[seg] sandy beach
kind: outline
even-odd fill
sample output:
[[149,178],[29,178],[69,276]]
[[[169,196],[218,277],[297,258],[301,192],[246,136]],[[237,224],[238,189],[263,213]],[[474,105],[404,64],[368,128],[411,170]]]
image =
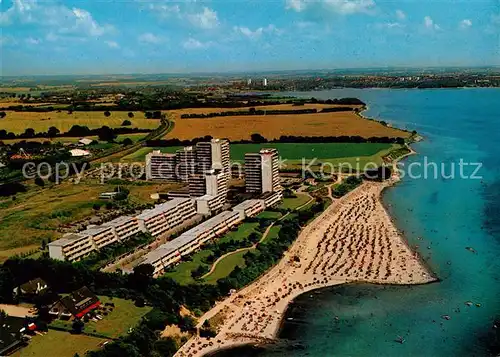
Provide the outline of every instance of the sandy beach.
[[362,282],[382,284],[422,284],[437,280],[421,262],[418,255],[410,250],[406,242],[391,220],[381,201],[381,193],[385,188],[394,183],[395,179],[383,183],[367,182],[345,196],[335,201],[318,217],[305,228],[281,261],[258,280],[220,303],[199,319],[199,327],[207,319],[216,318],[224,322],[218,326],[218,335],[212,339],[193,337],[177,352],[176,356],[191,357],[200,357],[221,349],[247,344],[263,344],[275,341],[283,317],[289,303],[300,294],[319,288],[353,282]]

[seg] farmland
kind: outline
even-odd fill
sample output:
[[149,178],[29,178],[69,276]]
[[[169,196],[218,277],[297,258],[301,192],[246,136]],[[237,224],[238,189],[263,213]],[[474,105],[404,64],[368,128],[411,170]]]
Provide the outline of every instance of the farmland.
[[93,111],[84,112],[76,111],[69,115],[67,111],[37,112],[5,111],[7,115],[2,119],[0,119],[1,129],[18,134],[23,133],[26,128],[32,128],[37,132],[46,132],[48,128],[53,126],[60,130],[61,133],[66,132],[74,125],[86,126],[91,129],[99,128],[105,125],[113,128],[120,127],[124,120],[128,120],[133,124],[129,128],[154,129],[159,126],[159,121],[152,119],[146,119],[143,112],[134,112],[134,118],[128,118],[128,112],[118,111],[115,112],[111,111],[109,117],[106,117],[103,112]]
[[[176,122],[175,127],[168,137],[173,137],[183,140],[210,135],[214,137],[227,138],[234,141],[239,140],[249,140],[252,133],[258,133],[269,139],[276,139],[283,135],[296,136],[360,136],[365,138],[372,137],[409,137],[409,133],[393,128],[387,127],[376,121],[364,119],[353,112],[342,112],[307,114],[232,116],[203,119],[180,119],[181,114],[196,114],[228,111],[227,109],[215,108],[198,108],[194,109],[175,110],[168,113]],[[307,109],[317,107],[332,107],[330,106],[312,104],[308,106],[293,107],[289,105],[277,105],[265,107],[259,107],[259,110],[272,109]]]

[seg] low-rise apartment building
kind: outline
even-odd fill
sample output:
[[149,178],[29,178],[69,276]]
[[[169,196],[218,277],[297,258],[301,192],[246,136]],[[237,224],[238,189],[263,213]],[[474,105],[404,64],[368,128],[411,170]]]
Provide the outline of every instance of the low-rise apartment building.
[[232,210],[239,213],[242,218],[243,219],[248,217],[252,217],[258,214],[263,211],[266,207],[264,202],[263,200],[255,199],[250,199],[252,200],[247,200],[233,207]]
[[187,220],[191,219],[196,215],[196,211],[194,201],[188,198],[176,198],[161,204],[157,205],[152,209],[143,211],[141,214],[136,217],[142,230],[148,232],[155,237],[165,233]]
[[153,251],[147,254],[141,264],[151,264],[154,268],[154,275],[157,276],[163,273],[163,271],[180,260],[182,256],[188,255],[195,251],[209,240],[217,237],[226,232],[235,225],[239,224],[242,220],[238,212],[230,211],[225,211],[214,217],[185,232],[177,238],[169,242],[162,245]]
[[275,206],[283,200],[283,192],[281,191],[278,191],[274,192],[267,192],[263,194],[258,198],[263,201],[266,208]]
[[97,249],[100,249],[106,246],[114,243],[118,241],[118,238],[113,227],[101,225],[99,226],[90,227],[80,233],[80,234],[89,235]]
[[54,259],[72,261],[77,261],[87,256],[91,253],[96,250],[95,244],[90,236],[80,233],[70,233],[63,236],[63,238],[49,243],[48,245],[50,258]]

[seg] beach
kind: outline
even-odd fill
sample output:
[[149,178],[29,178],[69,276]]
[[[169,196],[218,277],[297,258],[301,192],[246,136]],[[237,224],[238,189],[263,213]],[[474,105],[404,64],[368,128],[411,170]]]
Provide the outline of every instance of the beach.
[[290,302],[299,295],[320,288],[354,282],[407,285],[414,284],[426,284],[437,280],[421,261],[420,257],[409,248],[401,233],[397,230],[381,201],[381,195],[383,190],[399,179],[395,175],[391,180],[384,182],[366,182],[345,196],[336,200],[319,216],[304,228],[297,239],[279,263],[255,282],[221,302],[199,319],[199,328],[205,320],[223,321],[217,326],[218,334],[213,339],[193,337],[177,352],[176,356],[193,357],[202,356],[223,349],[249,344],[264,344],[276,342],[277,336],[283,317]]

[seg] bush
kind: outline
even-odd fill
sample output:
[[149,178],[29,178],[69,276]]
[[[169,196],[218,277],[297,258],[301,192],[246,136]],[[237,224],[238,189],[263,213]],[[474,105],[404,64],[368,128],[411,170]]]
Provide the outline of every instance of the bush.
[[112,114],[108,111],[105,111],[104,114],[107,118],[108,117]]
[[124,147],[125,146],[133,145],[133,141],[129,138],[125,138],[121,143]]
[[128,116],[129,118],[133,118],[134,117],[134,113],[130,112],[129,111]]
[[122,126],[128,126],[132,125],[131,121],[127,120],[124,120],[121,125]]

